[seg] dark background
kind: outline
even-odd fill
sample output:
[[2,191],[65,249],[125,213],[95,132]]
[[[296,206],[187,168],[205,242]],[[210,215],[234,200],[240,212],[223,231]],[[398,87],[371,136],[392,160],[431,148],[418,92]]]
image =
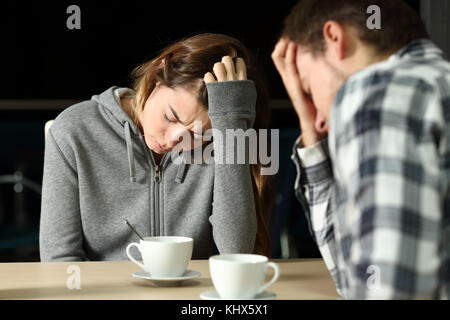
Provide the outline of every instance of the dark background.
[[[272,258],[319,257],[318,251],[309,234],[303,213],[293,195],[295,169],[290,157],[293,144],[299,134],[296,115],[290,107],[284,88],[270,58],[271,53],[280,33],[283,19],[296,1],[110,1],[106,2],[82,1],[61,1],[55,2],[33,1],[2,1],[0,15],[0,255],[0,261],[38,261],[38,232],[40,209],[40,194],[33,189],[33,184],[41,185],[44,147],[44,125],[47,120],[53,119],[65,108],[78,101],[88,99],[114,85],[130,86],[129,74],[135,66],[155,56],[157,52],[169,44],[181,38],[203,32],[225,33],[239,39],[256,54],[264,68],[269,83],[272,111],[271,128],[280,128],[280,170],[276,178],[276,199],[272,217]],[[65,26],[68,15],[65,10],[74,3],[81,8],[81,30],[70,30]],[[412,6],[419,12],[420,1],[409,1]]]
[[[179,39],[196,33],[207,32],[225,33],[238,38],[254,51],[261,59],[272,79],[276,74],[270,60],[270,54],[279,35],[282,19],[296,1],[269,2],[232,1],[223,1],[220,6],[214,1],[109,1],[103,5],[99,2],[89,1],[62,1],[47,3],[40,1],[26,3],[15,1],[2,2],[2,70],[0,99],[27,99],[32,98],[61,99],[86,99],[112,85],[129,86],[129,72],[134,66],[154,56],[158,50]],[[69,30],[66,26],[66,21],[70,14],[66,14],[66,8],[72,4],[77,4],[81,10],[81,30]],[[273,97],[280,98],[284,97],[284,91],[279,81],[272,81],[270,90]]]

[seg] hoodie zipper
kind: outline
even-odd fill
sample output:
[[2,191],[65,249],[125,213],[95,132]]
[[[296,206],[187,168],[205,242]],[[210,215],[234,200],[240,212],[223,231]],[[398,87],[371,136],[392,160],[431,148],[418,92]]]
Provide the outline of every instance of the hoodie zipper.
[[[165,159],[167,154],[164,154],[159,164],[156,164],[155,158],[152,151],[148,149],[145,143],[145,139],[141,135],[141,141],[150,159],[150,163],[154,170],[153,181],[153,219],[150,219],[150,232],[153,236],[157,236],[161,235],[160,228],[160,219],[159,214],[160,210],[159,205],[159,189],[162,178],[163,168]],[[150,212],[150,218],[152,218],[152,212]]]
[[162,179],[162,169],[164,165],[166,158],[167,153],[163,155],[162,160],[161,158],[160,164],[156,164],[156,162],[151,151],[150,151],[152,162],[153,160],[154,174],[153,184],[154,190],[154,222],[155,220],[154,227],[154,236],[161,236],[161,229],[160,208],[160,183]]
[[[161,158],[160,164],[157,165],[155,159],[151,150],[146,147],[145,139],[141,135],[140,137],[143,145],[150,159],[151,165],[154,169],[153,186],[153,218],[155,219],[150,219],[150,231],[154,231],[149,233],[153,235],[153,236],[157,236],[161,235],[160,228],[160,210],[159,199],[160,201],[159,191],[160,183],[162,179],[162,168],[163,168],[167,153],[163,155],[162,160]],[[151,225],[154,220],[153,226]],[[150,211],[150,215],[152,214]]]
[[161,168],[160,165],[156,165],[155,168],[155,174],[154,181],[157,183],[159,183],[161,178],[161,170],[160,172]]
[[160,223],[159,196],[159,189],[161,178],[161,168],[160,164],[155,166],[154,185],[154,195],[155,203],[154,208],[155,208],[154,212],[155,216],[155,236],[160,236]]

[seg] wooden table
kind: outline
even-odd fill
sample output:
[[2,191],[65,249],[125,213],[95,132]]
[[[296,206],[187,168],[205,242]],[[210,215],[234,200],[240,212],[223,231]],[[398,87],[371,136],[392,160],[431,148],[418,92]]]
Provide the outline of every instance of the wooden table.
[[[199,299],[202,292],[214,290],[209,271],[208,260],[192,260],[187,269],[199,271],[202,275],[198,278],[181,282],[177,287],[163,287],[155,286],[151,281],[132,277],[132,273],[140,269],[130,261],[86,262],[18,263],[0,263],[0,299],[55,299],[70,300],[74,299],[91,300],[142,300],[194,300]],[[322,259],[274,259],[273,261],[279,264],[281,271],[279,280],[267,290],[275,293],[278,299],[286,300],[317,299],[340,299],[324,263]],[[70,266],[76,266],[80,272],[80,289],[69,289],[67,284],[69,277],[76,275]],[[274,274],[269,268],[268,277]]]

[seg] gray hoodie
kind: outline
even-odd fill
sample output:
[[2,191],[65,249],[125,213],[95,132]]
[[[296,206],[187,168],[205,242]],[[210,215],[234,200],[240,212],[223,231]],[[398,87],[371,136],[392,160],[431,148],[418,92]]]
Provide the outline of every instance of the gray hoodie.
[[[250,169],[248,164],[174,164],[170,153],[166,153],[158,167],[140,131],[122,108],[115,94],[119,88],[113,87],[87,101],[81,102],[66,109],[56,118],[46,137],[40,224],[40,255],[42,261],[121,260],[127,260],[125,249],[129,243],[139,240],[120,217],[125,217],[142,236],[176,235],[192,237],[194,241],[193,259],[207,259],[213,252],[214,243],[220,253],[249,253],[253,251],[256,237],[256,214]],[[255,116],[256,90],[252,80],[208,83],[209,115],[213,128],[225,133],[225,129],[250,128],[253,124]]]

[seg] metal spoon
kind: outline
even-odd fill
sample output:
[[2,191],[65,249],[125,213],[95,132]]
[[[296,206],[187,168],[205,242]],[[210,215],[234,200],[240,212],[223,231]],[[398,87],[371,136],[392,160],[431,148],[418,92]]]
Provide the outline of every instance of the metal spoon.
[[136,231],[126,219],[122,217],[122,218],[129,227],[140,239],[144,241],[143,237]]

